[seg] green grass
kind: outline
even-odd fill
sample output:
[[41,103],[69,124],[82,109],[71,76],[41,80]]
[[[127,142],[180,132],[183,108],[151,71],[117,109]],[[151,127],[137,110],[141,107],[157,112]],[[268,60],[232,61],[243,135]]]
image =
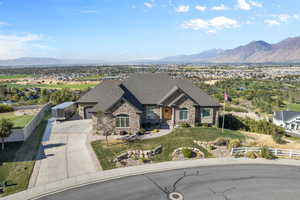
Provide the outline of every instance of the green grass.
[[0,182],[7,181],[9,186],[6,187],[3,195],[1,196],[5,196],[7,195],[25,190],[28,186],[31,174],[35,163],[35,159],[37,155],[40,146],[44,131],[46,127],[47,123],[46,119],[50,116],[48,115],[37,128],[31,136],[25,142],[21,142],[9,143],[5,144],[5,150],[3,151],[0,150],[0,163],[3,163],[3,165],[0,165]]
[[9,112],[7,113],[0,113],[0,118],[3,118],[11,120],[14,124],[14,128],[23,128],[32,120],[34,116],[32,115],[27,115],[17,116],[13,113],[15,112]]
[[94,80],[101,80],[99,79],[103,77],[103,75],[90,75],[92,76],[88,76],[79,78],[77,79],[83,81]]
[[289,104],[288,103],[287,108],[289,111],[293,111],[300,112],[300,104]]
[[19,74],[21,75],[0,75],[0,79],[14,79],[29,78],[33,76],[29,75],[23,75]]
[[123,143],[121,142],[109,144],[107,147],[106,141],[96,141],[92,143],[94,149],[101,165],[104,170],[115,168],[115,167],[112,161],[118,155],[129,150],[139,149],[146,150],[153,149],[159,145],[163,145],[163,150],[161,154],[155,156],[153,162],[159,162],[170,161],[172,152],[177,148],[182,147],[194,147],[198,148],[204,152],[206,157],[211,157],[211,155],[204,149],[200,147],[193,143],[193,140],[208,141],[212,141],[219,137],[224,137],[244,139],[245,137],[240,133],[236,131],[225,130],[223,134],[220,129],[214,128],[202,128],[197,128],[177,129],[168,135],[153,139],[139,141],[128,143]]
[[66,89],[64,88],[75,90],[86,90],[86,89],[95,87],[98,84],[23,84],[7,83],[9,84],[4,84],[8,86],[8,87],[21,88],[38,88],[55,89]]

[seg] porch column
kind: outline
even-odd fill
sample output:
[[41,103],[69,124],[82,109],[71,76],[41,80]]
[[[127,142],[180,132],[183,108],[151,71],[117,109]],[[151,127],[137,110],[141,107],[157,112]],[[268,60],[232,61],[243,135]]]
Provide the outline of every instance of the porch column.
[[160,106],[160,120],[162,123],[163,119],[163,106]]
[[172,107],[172,127],[176,126],[175,125],[175,107]]

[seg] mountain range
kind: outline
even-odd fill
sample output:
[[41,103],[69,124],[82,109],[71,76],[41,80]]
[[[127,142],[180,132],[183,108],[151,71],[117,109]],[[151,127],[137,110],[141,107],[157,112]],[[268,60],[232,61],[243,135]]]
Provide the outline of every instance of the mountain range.
[[169,57],[159,60],[164,62],[199,63],[203,62],[212,63],[293,63],[300,62],[300,37],[295,37],[293,38],[288,38],[280,42],[274,44],[270,44],[264,41],[253,41],[248,44],[236,47],[236,48],[225,50],[219,49],[215,49],[203,52],[198,54],[186,55],[181,55]]
[[172,56],[157,60],[139,60],[127,62],[111,62],[100,60],[90,60],[68,59],[63,59],[36,57],[29,57],[7,60],[0,60],[0,66],[23,66],[42,65],[40,66],[49,65],[54,65],[95,64],[144,64],[179,63],[300,63],[300,37],[295,37],[291,38],[288,38],[277,43],[271,44],[264,41],[253,41],[248,44],[236,47],[236,48],[224,50],[225,49],[214,49],[191,55],[182,55]]

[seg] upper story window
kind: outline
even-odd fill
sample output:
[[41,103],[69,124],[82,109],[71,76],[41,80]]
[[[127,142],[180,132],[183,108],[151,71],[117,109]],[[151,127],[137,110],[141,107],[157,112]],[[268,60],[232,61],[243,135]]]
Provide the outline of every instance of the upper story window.
[[184,108],[180,109],[179,115],[179,119],[182,120],[188,120],[188,109],[187,108]]
[[116,127],[119,128],[128,128],[129,126],[129,115],[125,115],[125,114],[123,115],[118,115],[116,118]]
[[146,118],[149,119],[156,119],[157,117],[156,113],[154,111],[156,107],[157,106],[146,106]]
[[210,108],[203,108],[201,113],[201,117],[210,117],[212,113]]

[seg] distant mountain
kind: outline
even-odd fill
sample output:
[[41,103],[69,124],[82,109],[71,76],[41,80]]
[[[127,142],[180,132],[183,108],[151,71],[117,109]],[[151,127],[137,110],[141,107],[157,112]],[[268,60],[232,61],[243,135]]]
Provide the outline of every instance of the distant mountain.
[[203,52],[198,54],[188,55],[182,55],[170,57],[165,58],[158,61],[168,62],[187,63],[199,63],[203,62],[216,63],[265,63],[270,62],[275,63],[286,62],[291,63],[300,62],[300,37],[293,38],[289,38],[275,44],[270,44],[264,41],[253,41],[246,45],[240,46],[233,49],[226,50],[218,49]]
[[90,60],[70,59],[61,59],[42,57],[23,57],[21,58],[5,60],[0,60],[0,66],[34,66],[53,65],[57,65],[84,64],[100,64],[104,63],[104,61],[98,60]]

